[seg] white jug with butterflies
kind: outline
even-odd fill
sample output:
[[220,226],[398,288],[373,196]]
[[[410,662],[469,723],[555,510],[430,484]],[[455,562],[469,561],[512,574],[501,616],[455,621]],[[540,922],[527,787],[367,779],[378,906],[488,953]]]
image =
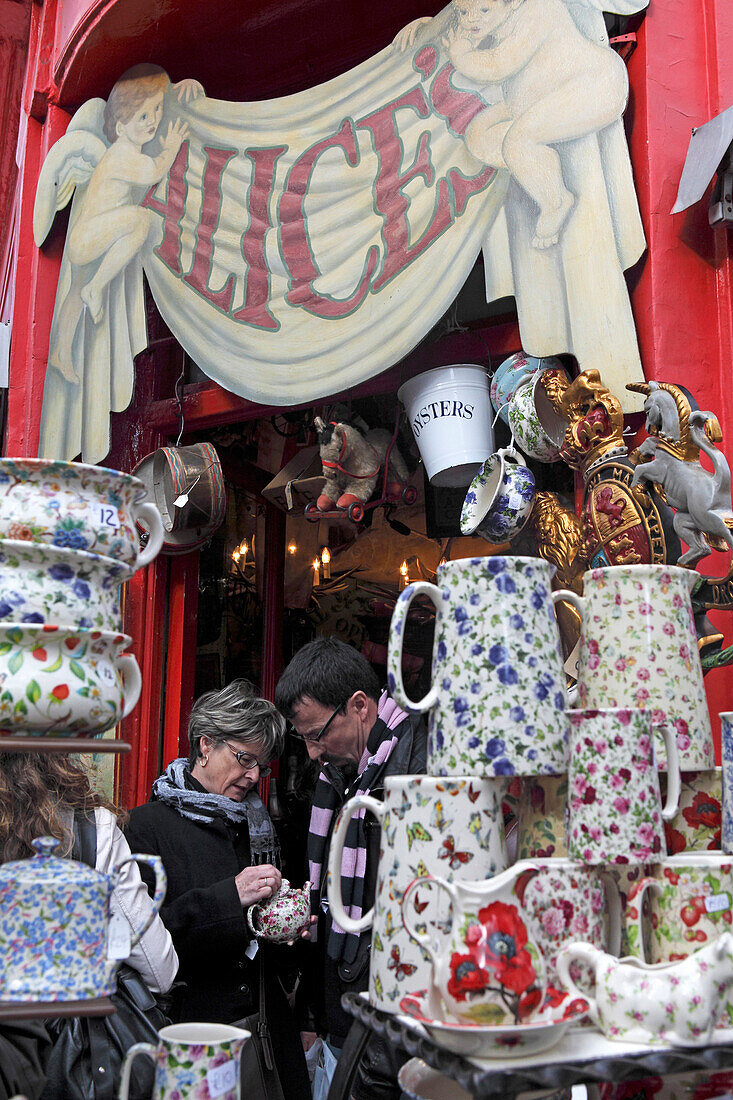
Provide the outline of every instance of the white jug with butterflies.
[[[432,970],[428,956],[410,937],[403,926],[401,908],[403,892],[416,877],[434,875],[450,880],[486,879],[508,867],[501,805],[507,781],[499,778],[451,777],[442,778],[421,776],[388,776],[384,782],[384,801],[361,793],[343,806],[332,837],[328,869],[328,899],[334,923],[348,933],[358,934],[372,926],[369,996],[373,1005],[387,1012],[399,1012],[399,1000],[408,992],[431,986]],[[364,820],[366,811],[377,817],[382,827],[375,906],[366,913],[343,906],[342,881],[364,873],[356,864],[357,850],[366,842],[369,826]],[[410,905],[417,927],[430,932],[432,940],[448,939],[451,926],[450,901],[445,892],[428,884],[413,892]]]

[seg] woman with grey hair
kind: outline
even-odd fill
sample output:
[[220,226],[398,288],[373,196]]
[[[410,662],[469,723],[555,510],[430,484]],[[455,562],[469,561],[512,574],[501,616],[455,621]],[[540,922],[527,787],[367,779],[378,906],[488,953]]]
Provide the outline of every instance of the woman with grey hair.
[[[189,721],[189,757],[174,760],[153,784],[151,801],[131,811],[126,833],[132,851],[159,854],[169,881],[161,916],[171,935],[180,959],[179,977],[185,984],[177,991],[171,1014],[176,1023],[194,1020],[233,1023],[259,1010],[258,964],[246,921],[246,908],[275,895],[281,884],[279,843],[269,815],[256,790],[259,780],[270,773],[270,762],[281,751],[286,723],[272,703],[257,696],[251,684],[239,678],[219,691],[206,692],[194,704]],[[266,981],[267,1016],[280,1079],[288,1081],[288,1100],[309,1099],[310,1089],[302,1048],[285,996],[268,963],[269,946],[259,941]]]

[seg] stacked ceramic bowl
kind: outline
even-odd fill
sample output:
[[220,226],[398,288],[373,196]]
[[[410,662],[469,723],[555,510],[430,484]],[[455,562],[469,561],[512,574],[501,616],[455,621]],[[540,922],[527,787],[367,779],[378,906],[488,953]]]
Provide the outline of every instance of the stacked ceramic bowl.
[[553,357],[537,358],[518,352],[502,362],[494,374],[490,388],[491,399],[497,414],[511,429],[513,438],[524,454],[538,461],[549,463],[558,462],[567,422],[557,415],[548,396],[547,386],[549,379],[560,378],[567,384],[569,378],[559,359]]
[[[140,695],[141,677],[135,657],[125,652],[132,640],[122,632],[120,588],[134,573],[154,559],[163,544],[163,524],[156,506],[145,502],[145,485],[129,474],[99,467],[51,460],[0,458],[0,736],[84,737],[110,729],[133,709]],[[138,524],[148,529],[146,548],[140,548]]]

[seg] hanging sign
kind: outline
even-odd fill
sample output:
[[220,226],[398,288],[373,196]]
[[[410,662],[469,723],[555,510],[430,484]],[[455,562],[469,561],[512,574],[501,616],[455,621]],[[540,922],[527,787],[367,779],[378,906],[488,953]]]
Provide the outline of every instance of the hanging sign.
[[[132,396],[134,356],[146,346],[142,271],[166,324],[202,370],[228,390],[267,405],[304,403],[344,390],[389,367],[413,348],[451,304],[484,246],[489,298],[516,293],[525,348],[538,355],[575,350],[582,327],[593,356],[622,363],[623,382],[642,377],[620,259],[639,252],[638,210],[625,192],[626,207],[615,200],[613,172],[630,181],[626,145],[617,145],[624,94],[585,125],[595,146],[604,125],[615,138],[597,165],[582,150],[578,164],[563,155],[573,179],[560,217],[531,198],[532,171],[508,170],[492,128],[497,118],[503,135],[511,123],[507,82],[489,66],[477,69],[464,50],[476,0],[458,0],[434,18],[420,20],[377,56],[331,82],[280,100],[249,104],[209,100],[194,80],[175,85],[156,66],[137,66],[116,83],[107,101],[87,101],[49,155],[39,178],[34,223],[37,243],[45,239],[56,211],[74,196],[52,328],[42,419],[40,454],[99,461],[108,451],[108,411],[124,409]],[[581,5],[603,24],[600,6],[638,10],[647,0],[587,0]],[[577,27],[561,0],[547,0],[561,8],[575,37],[589,47],[597,26]],[[538,267],[539,298],[528,299],[525,284],[533,263]],[[601,186],[605,223],[585,193]],[[498,4],[516,22],[516,9],[535,8],[528,0]],[[542,78],[549,90],[559,75],[549,69]],[[476,37],[471,53],[491,56]],[[578,132],[578,118],[564,123],[569,135]],[[523,38],[509,20],[504,35]],[[593,271],[601,268],[603,285],[595,286]],[[593,294],[577,295],[590,278]],[[575,251],[563,256],[564,236]],[[532,109],[547,112],[539,97]],[[580,218],[580,237],[570,227]]]

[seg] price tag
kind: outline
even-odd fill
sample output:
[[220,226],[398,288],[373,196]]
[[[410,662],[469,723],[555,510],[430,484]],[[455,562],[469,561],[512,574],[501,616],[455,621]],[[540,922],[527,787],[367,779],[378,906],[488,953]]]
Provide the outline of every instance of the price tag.
[[237,1081],[235,1060],[232,1059],[215,1067],[207,1072],[206,1079],[210,1096],[214,1098],[236,1089]]
[[100,679],[106,681],[107,683],[114,684],[116,680],[115,672],[108,664],[102,664],[96,667]]
[[120,528],[120,523],[117,509],[107,505],[99,505],[99,521],[101,526],[111,527],[116,530]]
[[564,670],[566,674],[574,679],[578,679],[578,668],[580,652],[580,641],[579,639],[573,650],[565,662],[564,666]]
[[724,911],[731,908],[731,902],[730,895],[726,892],[704,897],[704,901],[706,912],[711,913]]
[[127,920],[119,913],[114,913],[110,919],[108,936],[107,957],[111,960],[124,960],[128,958],[131,950],[131,931]]
[[245,951],[245,956],[251,960],[254,959],[257,953],[259,948],[258,942],[256,939],[252,939],[249,944]]

